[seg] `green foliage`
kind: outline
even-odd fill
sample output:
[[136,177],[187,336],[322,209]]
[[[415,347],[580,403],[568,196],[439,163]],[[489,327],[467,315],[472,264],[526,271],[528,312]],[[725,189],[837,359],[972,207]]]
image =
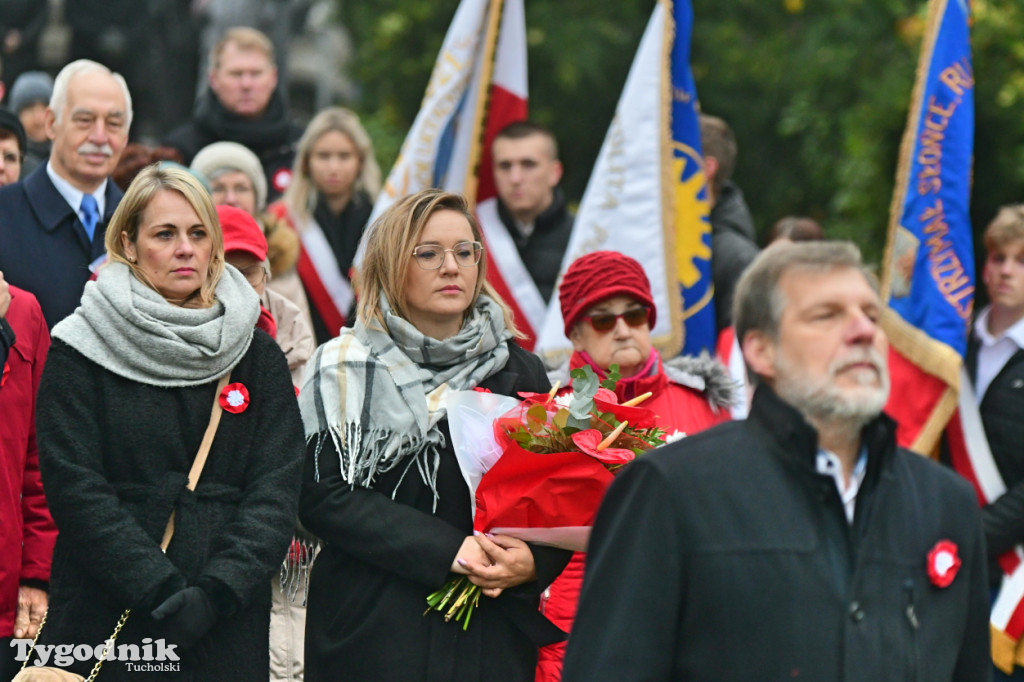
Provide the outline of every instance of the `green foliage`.
[[[735,178],[747,196],[759,232],[765,236],[776,219],[789,214],[809,215],[821,221],[829,235],[854,239],[875,262],[882,256],[899,146],[905,123],[927,9],[925,0],[694,0],[693,66],[703,110],[728,119],[736,133],[740,149]],[[598,3],[587,0],[526,0],[531,116],[555,131],[566,172],[562,182],[570,201],[579,201],[655,1]],[[371,132],[382,168],[389,169],[419,107],[435,56],[458,4],[457,0],[378,0],[367,3],[339,1],[340,17],[352,34],[355,50],[352,76],[362,87],[362,99],[354,104]],[[972,0],[977,126],[973,218],[978,233],[1001,205],[1024,197],[1024,54],[1024,4],[1016,0]]]

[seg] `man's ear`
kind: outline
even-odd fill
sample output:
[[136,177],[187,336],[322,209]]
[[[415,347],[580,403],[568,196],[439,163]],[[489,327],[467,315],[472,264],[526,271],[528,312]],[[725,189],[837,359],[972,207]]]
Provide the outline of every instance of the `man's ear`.
[[713,179],[716,175],[719,169],[719,162],[714,156],[705,156],[704,158],[705,174],[707,183],[711,185]]
[[747,332],[742,341],[741,346],[744,358],[750,369],[758,375],[767,379],[773,379],[776,374],[775,364],[776,360],[776,343],[760,330],[752,330]]

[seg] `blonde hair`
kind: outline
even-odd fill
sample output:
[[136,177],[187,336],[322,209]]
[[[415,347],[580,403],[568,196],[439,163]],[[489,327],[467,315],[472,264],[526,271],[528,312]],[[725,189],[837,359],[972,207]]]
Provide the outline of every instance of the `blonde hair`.
[[984,244],[987,252],[1000,251],[1006,248],[1010,243],[1024,241],[1024,204],[1002,206],[996,216],[987,227],[984,234]]
[[311,178],[310,159],[314,146],[324,134],[333,131],[342,133],[351,140],[357,151],[360,162],[360,169],[352,189],[353,193],[362,190],[372,198],[379,192],[381,181],[381,172],[373,152],[372,141],[355,113],[342,107],[332,107],[322,111],[311,120],[299,141],[293,167],[292,179],[284,194],[284,200],[296,221],[301,225],[315,208],[318,192]]
[[[438,189],[428,189],[405,197],[389,208],[370,226],[363,263],[359,278],[360,292],[358,316],[365,324],[387,330],[380,304],[382,296],[386,297],[394,314],[408,320],[405,292],[406,275],[414,248],[429,218],[438,211],[448,210],[458,213],[468,221],[475,240],[482,241],[479,225],[463,196]],[[482,294],[486,294],[501,307],[506,328],[517,337],[522,337],[514,325],[511,310],[486,279],[486,258],[481,258],[477,268],[477,280],[471,303],[464,314],[468,314]]]
[[210,196],[197,178],[184,169],[154,164],[142,170],[131,183],[113,215],[106,231],[105,242],[108,261],[123,263],[129,267],[137,279],[156,289],[137,263],[127,258],[121,234],[125,234],[131,243],[137,243],[139,228],[147,207],[155,196],[162,191],[175,191],[182,195],[191,206],[209,232],[212,243],[212,250],[206,278],[197,295],[190,297],[189,303],[198,307],[210,307],[215,302],[215,289],[224,271],[225,264],[223,234]]
[[251,27],[240,26],[227,29],[221,39],[211,51],[209,60],[211,71],[220,68],[220,59],[228,44],[234,44],[240,52],[255,50],[265,54],[271,64],[276,66],[273,42],[262,32]]

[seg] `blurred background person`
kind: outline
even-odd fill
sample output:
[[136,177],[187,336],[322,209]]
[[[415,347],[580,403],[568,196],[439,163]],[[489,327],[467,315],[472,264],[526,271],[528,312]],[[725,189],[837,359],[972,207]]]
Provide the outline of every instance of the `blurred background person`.
[[0,109],[0,187],[18,182],[21,176],[23,163],[26,147],[26,137],[25,132],[17,116],[6,110]]
[[49,3],[35,0],[4,0],[0,5],[0,55],[3,61],[3,77],[8,84],[15,82],[22,73],[39,68],[39,44],[42,33],[49,19]]
[[[315,353],[299,400],[309,445],[300,506],[302,522],[325,543],[312,572],[306,636],[306,682],[340,679],[394,681],[414,679],[481,680],[496,676],[509,682],[532,681],[539,646],[565,637],[538,612],[537,596],[564,566],[571,553],[531,544],[506,536],[474,535],[468,489],[452,449],[445,405],[447,391],[480,388],[507,395],[551,388],[539,359],[517,346],[510,311],[487,284],[479,228],[464,197],[431,189],[403,198],[381,216],[368,236],[357,321]],[[425,596],[443,585],[453,572],[486,589],[468,629],[439,617],[424,617]]]
[[51,142],[46,133],[46,122],[45,113],[53,93],[53,78],[44,71],[31,71],[21,74],[14,82],[8,96],[8,107],[19,119],[25,130],[27,142],[21,173],[26,176],[47,160],[50,154]]
[[216,142],[200,150],[192,161],[190,168],[207,180],[214,204],[232,206],[242,209],[254,217],[263,230],[268,242],[268,259],[271,270],[268,287],[285,297],[301,310],[307,327],[313,329],[309,304],[296,268],[300,251],[299,236],[277,215],[266,210],[267,186],[259,160],[249,148],[234,142]]
[[341,108],[330,108],[321,112],[311,121],[299,142],[291,183],[282,199],[269,207],[270,212],[288,222],[301,237],[310,262],[300,272],[318,345],[340,334],[341,327],[353,321],[356,303],[350,273],[360,240],[367,225],[381,181],[381,173],[375,158],[371,140],[354,112]]
[[182,160],[179,151],[169,147],[151,147],[145,144],[132,142],[125,147],[117,166],[112,174],[112,178],[116,184],[122,191],[126,191],[136,176],[145,168],[154,163],[165,161],[171,161],[180,165]]
[[[607,378],[611,365],[617,365],[621,376],[616,385],[616,393],[621,403],[649,392],[651,396],[640,404],[658,415],[657,425],[669,435],[692,434],[729,419],[734,387],[724,367],[706,355],[700,357],[680,356],[665,362],[651,343],[650,333],[657,316],[648,278],[639,262],[616,251],[598,251],[580,257],[569,266],[559,286],[559,299],[567,336],[572,342],[574,350],[568,365],[550,377],[561,382],[563,394],[571,392],[569,370],[589,365],[602,380]],[[585,553],[575,553],[568,566],[541,597],[541,611],[559,627],[569,633],[574,618],[584,571]],[[557,643],[541,648],[537,672],[537,681],[554,682],[560,679],[565,643]]]
[[731,325],[733,291],[743,271],[759,253],[753,219],[740,188],[732,179],[738,150],[735,135],[726,120],[702,113],[698,118],[705,169],[712,236],[712,270],[716,323],[719,332]]
[[[260,297],[261,313],[260,327],[274,338],[287,359],[297,393],[301,385],[305,365],[315,348],[312,333],[303,321],[301,311],[286,299],[265,287],[269,272],[266,240],[261,229],[250,215],[241,209],[224,205],[215,207],[223,233],[226,262],[240,271]],[[302,681],[306,599],[310,566],[317,549],[317,540],[297,524],[290,547],[280,571],[273,577],[270,625],[270,663],[271,681]]]
[[0,680],[9,681],[22,665],[14,659],[17,649],[10,646],[11,638],[33,638],[47,608],[51,559],[57,530],[49,513],[40,478],[34,414],[39,383],[50,342],[49,333],[38,302],[29,292],[8,285],[0,272],[0,416],[0,513],[0,609]]
[[824,231],[819,223],[812,218],[801,216],[785,216],[777,221],[773,226],[769,234],[768,244],[781,240],[792,241],[802,241],[821,240],[825,239]]
[[212,52],[207,87],[196,100],[191,121],[174,130],[164,138],[163,144],[177,148],[187,163],[191,162],[200,149],[218,141],[236,142],[250,149],[259,158],[270,200],[276,199],[288,187],[297,142],[302,132],[301,127],[291,122],[284,91],[279,88],[274,47],[269,38],[258,30],[246,27],[234,27],[227,30]]
[[[271,578],[287,548],[295,519],[303,443],[300,420],[286,363],[274,340],[254,326],[259,316],[258,296],[238,270],[224,264],[223,239],[213,205],[201,184],[185,170],[152,166],[137,177],[119,207],[105,239],[110,261],[87,287],[79,309],[55,330],[38,398],[40,466],[59,533],[54,552],[49,614],[40,643],[101,642],[109,637],[124,608],[133,609],[116,643],[138,645],[143,637],[177,645],[182,670],[198,679],[269,679],[267,644]],[[217,402],[225,408],[195,492],[186,489],[188,474]],[[132,679],[123,661],[106,661],[101,672],[104,679]],[[173,510],[175,533],[165,555],[159,545]],[[71,664],[71,671],[87,675],[93,660]]]

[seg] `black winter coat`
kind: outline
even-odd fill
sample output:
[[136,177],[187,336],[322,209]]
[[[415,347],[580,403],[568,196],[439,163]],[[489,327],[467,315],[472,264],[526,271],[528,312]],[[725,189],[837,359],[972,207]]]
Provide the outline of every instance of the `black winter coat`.
[[[200,644],[212,653],[201,667],[181,663],[180,672],[163,674],[174,679],[212,681],[265,680],[269,678],[268,635],[271,577],[284,557],[295,521],[304,440],[294,390],[284,356],[270,337],[257,329],[250,347],[230,376],[248,389],[251,404],[241,413],[224,412],[195,493],[186,490],[187,476],[209,421],[217,382],[186,388],[158,388],[125,379],[95,364],[62,341],[53,341],[38,395],[37,424],[41,471],[50,508],[59,530],[52,567],[49,614],[39,642],[98,645],[110,636],[124,608],[133,610],[116,644],[138,644],[144,637],[161,638],[160,625],[148,617],[151,609],[188,583],[206,589],[220,618]],[[160,673],[126,671],[120,662],[106,661],[99,680],[159,679]],[[158,547],[173,508],[176,531],[165,556]],[[79,674],[88,675],[92,661],[71,666]]]
[[185,165],[190,164],[197,153],[206,146],[215,142],[226,141],[235,142],[248,148],[258,157],[263,168],[268,187],[268,202],[277,199],[284,191],[289,183],[298,140],[304,129],[290,121],[284,96],[276,89],[273,94],[266,110],[262,116],[253,118],[241,117],[225,109],[209,87],[197,99],[192,120],[176,129],[166,136],[162,144],[176,149],[182,154]]
[[[868,454],[866,477],[858,493],[853,525],[848,524],[833,477],[816,472],[817,432],[793,409],[763,385],[755,395],[749,420],[723,424],[652,452],[626,467],[611,486],[595,521],[580,605],[567,652],[563,681],[681,680],[692,681],[755,680],[971,682],[991,679],[985,554],[979,513],[972,489],[952,471],[895,445],[895,423],[883,415],[866,426],[861,435]],[[928,554],[941,539],[954,542],[962,564],[948,587],[935,585],[927,573]]]
[[[452,562],[465,538],[472,533],[469,493],[450,445],[442,451],[437,483],[439,498],[436,511],[432,512],[433,496],[416,471],[410,471],[391,500],[402,471],[382,475],[372,488],[352,488],[341,479],[338,459],[328,440],[319,456],[319,483],[313,478],[314,445],[308,453],[300,506],[301,522],[323,540],[323,548],[312,570],[306,625],[305,682],[331,681],[460,682],[495,680],[510,682],[533,680],[538,645],[561,639],[558,630],[537,611],[539,593],[557,576],[571,556],[570,552],[532,545],[538,580],[507,590],[497,599],[482,597],[467,629],[435,612],[424,615],[426,595],[444,585]],[[494,392],[512,396],[517,391],[547,391],[550,387],[539,359],[510,342],[511,357],[506,367],[480,384]],[[451,443],[444,420],[445,443]]]

